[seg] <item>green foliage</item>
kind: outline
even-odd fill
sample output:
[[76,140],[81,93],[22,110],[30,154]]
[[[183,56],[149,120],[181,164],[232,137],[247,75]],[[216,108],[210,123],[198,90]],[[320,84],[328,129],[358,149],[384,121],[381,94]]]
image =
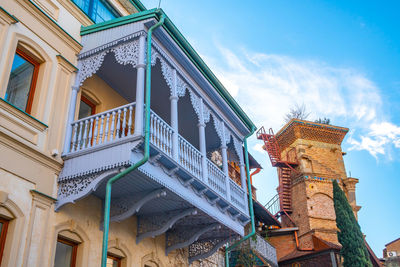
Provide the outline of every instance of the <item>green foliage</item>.
[[239,252],[237,263],[244,267],[252,267],[257,264],[257,259],[255,254],[252,251],[249,244],[246,241],[247,245],[242,244],[242,245]]
[[330,119],[325,117],[323,118],[319,118],[316,120],[314,121],[317,123],[323,124],[330,125]]
[[345,267],[372,267],[367,249],[365,245],[363,235],[360,227],[355,217],[352,209],[344,193],[339,186],[336,180],[334,180],[333,185],[334,205],[336,216],[336,224],[340,231],[338,233],[338,239],[341,245],[342,245],[341,254],[344,260],[343,265]]

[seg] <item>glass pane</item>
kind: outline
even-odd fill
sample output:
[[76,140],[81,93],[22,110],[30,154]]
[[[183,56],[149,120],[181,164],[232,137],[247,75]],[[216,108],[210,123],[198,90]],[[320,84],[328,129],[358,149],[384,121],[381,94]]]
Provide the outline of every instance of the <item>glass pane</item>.
[[78,119],[84,118],[92,115],[92,109],[88,104],[81,100],[80,102],[80,106],[79,110]]
[[87,14],[89,14],[89,0],[72,0],[79,8]]
[[0,236],[1,236],[3,225],[2,221],[1,223],[0,221]]
[[109,267],[118,267],[118,261],[112,258],[107,258],[107,262],[106,266]]
[[23,58],[17,54],[15,54],[13,62],[10,76],[5,98],[6,100],[22,110],[25,110],[27,103],[29,95],[32,79],[34,71],[34,65],[27,61]]
[[117,17],[115,13],[115,12],[112,11],[108,4],[101,0],[96,0],[94,1],[98,1],[96,7],[96,12],[93,14],[95,22],[98,23],[106,21],[113,19]]
[[71,263],[73,248],[72,246],[61,242],[57,242],[55,260],[54,267],[70,267],[71,265]]

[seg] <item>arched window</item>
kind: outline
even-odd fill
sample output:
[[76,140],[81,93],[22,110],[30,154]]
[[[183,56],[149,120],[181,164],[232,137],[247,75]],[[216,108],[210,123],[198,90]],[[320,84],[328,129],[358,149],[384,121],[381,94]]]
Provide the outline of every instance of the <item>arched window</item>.
[[57,239],[55,256],[54,261],[54,267],[75,267],[77,259],[78,252],[78,248],[82,241],[80,237],[76,233],[66,230],[59,232]]
[[18,108],[30,114],[36,85],[39,69],[40,62],[31,55],[26,51],[24,51],[22,47],[18,47],[15,53],[13,60],[10,74],[5,97],[6,101],[12,104]]

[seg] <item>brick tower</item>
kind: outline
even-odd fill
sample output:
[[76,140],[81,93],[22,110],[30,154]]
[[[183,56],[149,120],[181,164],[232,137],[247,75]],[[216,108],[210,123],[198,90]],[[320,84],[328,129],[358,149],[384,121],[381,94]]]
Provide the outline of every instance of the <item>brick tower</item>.
[[[333,201],[332,180],[336,179],[344,191],[356,216],[360,207],[356,205],[355,190],[358,179],[347,177],[343,159],[344,153],[341,148],[341,144],[349,129],[346,128],[300,120],[292,119],[275,135],[267,142],[265,147],[269,154],[273,165],[278,168],[279,182],[278,191],[281,211],[276,214],[281,217],[282,227],[297,227],[299,247],[303,249],[314,249],[313,236],[338,245],[336,221]],[[275,159],[270,155],[275,154]]]

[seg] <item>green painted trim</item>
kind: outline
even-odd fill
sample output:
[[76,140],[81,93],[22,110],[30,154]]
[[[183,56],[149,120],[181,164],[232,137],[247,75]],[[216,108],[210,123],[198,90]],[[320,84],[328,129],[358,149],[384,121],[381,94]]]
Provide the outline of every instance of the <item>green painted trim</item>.
[[108,21],[84,27],[82,25],[81,30],[81,36],[82,36],[96,32],[109,29],[127,24],[151,18],[159,19],[158,18],[155,13],[156,8],[151,10],[145,11],[139,13],[135,13],[130,15],[118,18]]
[[214,74],[202,59],[164,12],[162,9],[151,9],[138,13],[97,24],[81,28],[81,36],[99,31],[104,30],[139,21],[150,18],[154,18],[158,20],[162,14],[166,17],[164,25],[162,26],[181,49],[207,80],[217,91],[224,100],[246,126],[250,130],[256,126],[254,124],[250,119]]
[[0,10],[1,10],[5,13],[12,19],[16,22],[13,23],[16,23],[20,21],[13,15],[8,12],[2,7],[0,5]]
[[41,124],[47,128],[49,127],[49,126],[42,122],[26,112],[19,108],[14,105],[6,100],[0,97],[0,101],[2,101],[16,109],[20,111],[29,117],[33,119]]
[[40,195],[49,199],[54,200],[52,201],[57,201],[57,199],[50,196],[46,194],[41,192],[34,189],[33,189],[29,191]]
[[142,1],[136,0],[129,0],[129,2],[140,12],[145,11],[148,9],[140,2]]
[[63,56],[61,54],[57,54],[59,55],[56,55],[56,57],[59,57],[68,63],[71,67],[75,69],[75,72],[79,70],[78,68]]
[[82,47],[84,46],[73,37],[64,29],[52,18],[48,15],[47,15],[45,11],[44,11],[31,0],[28,0],[28,2],[32,4],[34,6],[49,19],[59,28],[73,40],[74,42]]

